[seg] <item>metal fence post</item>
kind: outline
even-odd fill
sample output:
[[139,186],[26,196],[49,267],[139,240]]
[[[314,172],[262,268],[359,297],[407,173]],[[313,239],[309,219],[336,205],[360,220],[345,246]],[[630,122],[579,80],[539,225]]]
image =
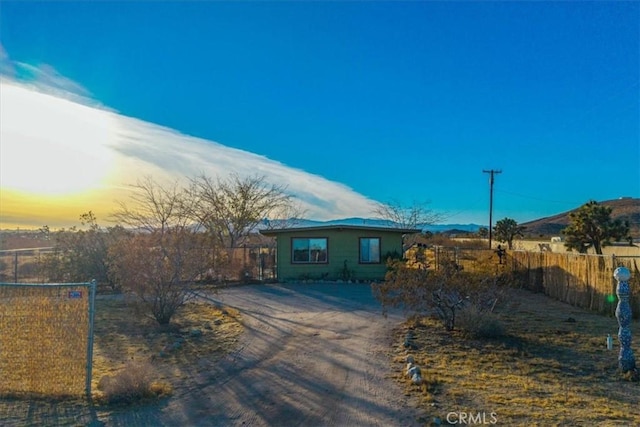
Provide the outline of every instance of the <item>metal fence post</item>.
[[14,258],[14,283],[18,283],[18,253],[19,252],[15,251]]
[[95,279],[91,281],[89,289],[89,324],[87,346],[86,376],[85,388],[86,396],[90,401],[91,398],[92,369],[93,353],[94,331],[95,304],[96,286],[96,281]]
[[618,337],[620,344],[620,350],[618,359],[619,367],[622,372],[633,371],[636,367],[635,360],[631,346],[631,333],[630,326],[632,315],[631,308],[629,303],[630,293],[629,280],[631,276],[629,270],[625,267],[617,267],[613,275],[617,282],[616,293],[618,297],[618,303],[615,314],[619,325]]

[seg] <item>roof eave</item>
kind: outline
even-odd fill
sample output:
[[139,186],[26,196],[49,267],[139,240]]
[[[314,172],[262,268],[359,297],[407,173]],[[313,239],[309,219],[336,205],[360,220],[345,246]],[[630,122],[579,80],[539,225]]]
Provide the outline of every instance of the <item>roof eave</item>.
[[386,227],[366,226],[350,225],[329,225],[325,226],[295,227],[265,230],[260,230],[260,233],[266,236],[274,236],[279,234],[312,231],[343,230],[360,230],[375,231],[396,232],[400,234],[412,234],[421,233],[422,229]]

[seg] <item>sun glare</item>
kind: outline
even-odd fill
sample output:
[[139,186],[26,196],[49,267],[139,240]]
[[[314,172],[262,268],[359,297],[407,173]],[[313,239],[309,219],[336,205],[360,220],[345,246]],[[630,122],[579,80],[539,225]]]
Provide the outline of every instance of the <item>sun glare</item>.
[[113,154],[109,146],[117,127],[117,122],[111,113],[52,96],[32,91],[20,86],[2,82],[2,96],[0,100],[0,175],[2,189],[23,192],[33,195],[60,196],[69,196],[100,187],[108,175],[113,163]]

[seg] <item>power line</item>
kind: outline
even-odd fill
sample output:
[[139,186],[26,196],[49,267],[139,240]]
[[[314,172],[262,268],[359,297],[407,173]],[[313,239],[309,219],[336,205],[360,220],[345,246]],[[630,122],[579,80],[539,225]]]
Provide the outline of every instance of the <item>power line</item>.
[[568,205],[573,205],[571,206],[579,205],[584,203],[584,201],[580,202],[574,201],[566,201],[554,200],[546,199],[534,196],[527,195],[515,192],[508,190],[501,189],[497,189],[494,191],[501,193],[507,194],[523,198],[551,203],[561,204]]
[[491,248],[492,242],[492,222],[493,200],[494,175],[502,173],[502,170],[496,170],[490,169],[492,170],[483,170],[483,173],[490,173],[490,197],[489,220],[489,248]]
[[480,197],[469,205],[468,207],[460,210],[458,210],[453,213],[445,213],[439,218],[440,222],[452,220],[450,219],[463,213],[467,213],[471,208],[475,208],[478,204],[483,198],[484,197]]

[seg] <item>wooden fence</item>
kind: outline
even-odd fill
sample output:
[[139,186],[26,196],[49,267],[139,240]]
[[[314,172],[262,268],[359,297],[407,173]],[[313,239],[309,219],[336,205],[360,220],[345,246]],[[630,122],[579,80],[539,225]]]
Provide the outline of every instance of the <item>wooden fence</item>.
[[636,318],[640,317],[640,259],[632,257],[620,257],[567,253],[508,251],[506,259],[506,267],[513,272],[515,279],[520,286],[533,291],[542,292],[551,297],[578,307],[613,315],[617,304],[616,289],[617,283],[613,277],[613,272],[617,267],[624,266],[630,270],[632,276],[630,281],[632,314]]
[[541,292],[553,298],[575,306],[613,316],[617,305],[616,289],[617,283],[613,277],[614,270],[621,265],[627,267],[631,273],[630,287],[631,293],[630,302],[634,318],[640,318],[640,257],[621,257],[584,254],[569,252],[506,251],[501,264],[496,251],[485,249],[477,249],[431,247],[423,248],[420,256],[415,248],[407,251],[408,263],[417,267],[437,269],[440,263],[447,261],[454,262],[467,271],[475,271],[479,268],[486,270],[486,261],[495,264],[495,272],[512,273],[514,285],[536,292]]

